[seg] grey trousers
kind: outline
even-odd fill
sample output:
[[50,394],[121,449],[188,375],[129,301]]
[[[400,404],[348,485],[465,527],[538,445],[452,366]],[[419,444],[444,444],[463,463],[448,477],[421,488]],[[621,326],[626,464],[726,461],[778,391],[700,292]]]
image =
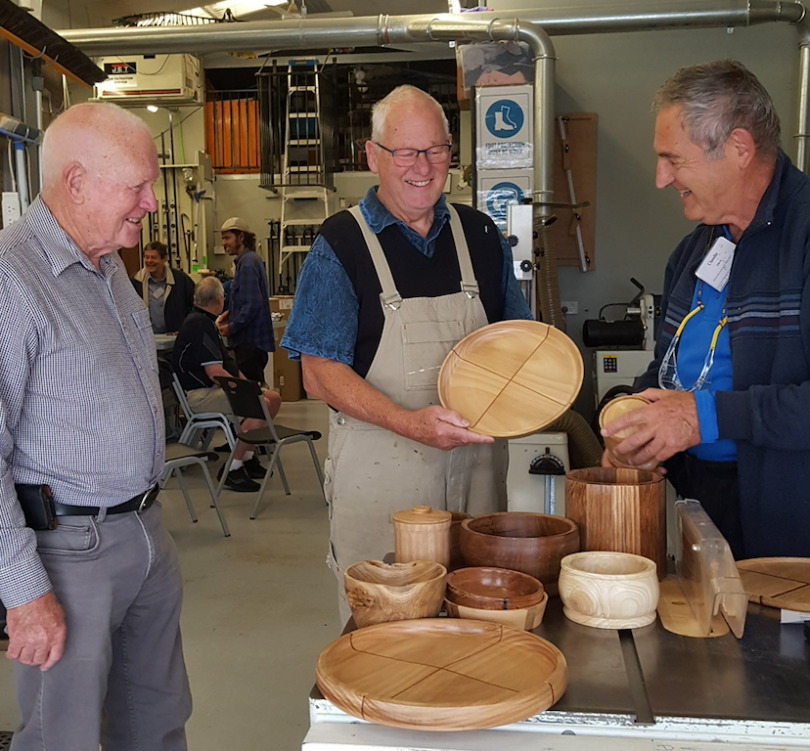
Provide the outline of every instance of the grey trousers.
[[186,751],[185,724],[191,713],[191,698],[183,656],[179,624],[182,596],[182,583],[175,544],[162,525],[159,503],[144,512],[94,517],[61,517],[57,530],[38,532],[39,553],[51,579],[57,599],[65,611],[67,634],[65,654],[48,672],[14,663],[17,694],[22,717],[21,728],[13,735],[12,751],[98,751],[100,742],[105,751]]

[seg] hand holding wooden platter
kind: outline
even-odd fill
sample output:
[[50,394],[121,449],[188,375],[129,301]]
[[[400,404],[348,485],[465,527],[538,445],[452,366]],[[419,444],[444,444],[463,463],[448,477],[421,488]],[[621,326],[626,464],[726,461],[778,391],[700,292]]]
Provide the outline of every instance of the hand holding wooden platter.
[[562,332],[546,324],[525,320],[513,320],[492,324],[472,333],[456,344],[443,363],[438,380],[439,397],[443,406],[457,412],[470,421],[470,430],[495,437],[508,438],[528,435],[543,429],[569,409],[582,384],[584,369],[581,355],[573,341]]
[[341,709],[358,718],[385,725],[409,729],[452,731],[494,727],[526,719],[552,706],[563,694],[567,686],[567,667],[564,656],[555,646],[535,635],[496,624],[477,621],[436,618],[380,624],[344,635],[327,647],[320,655],[316,669],[317,683],[324,696]]

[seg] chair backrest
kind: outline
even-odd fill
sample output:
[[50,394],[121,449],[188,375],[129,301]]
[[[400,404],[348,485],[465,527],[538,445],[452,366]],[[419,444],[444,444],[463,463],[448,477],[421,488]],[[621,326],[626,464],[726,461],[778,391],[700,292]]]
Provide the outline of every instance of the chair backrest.
[[230,403],[234,416],[241,418],[251,418],[265,421],[272,426],[272,420],[267,410],[260,384],[254,381],[236,378],[228,378],[219,376],[214,379],[220,384]]

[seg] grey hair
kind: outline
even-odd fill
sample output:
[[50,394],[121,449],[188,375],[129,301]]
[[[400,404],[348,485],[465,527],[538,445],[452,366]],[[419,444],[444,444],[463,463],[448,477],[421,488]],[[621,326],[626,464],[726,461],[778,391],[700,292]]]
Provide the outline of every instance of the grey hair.
[[210,276],[202,279],[196,286],[194,294],[194,303],[197,307],[204,308],[211,307],[218,299],[224,299],[224,289],[222,283],[215,276]]
[[376,142],[381,139],[390,110],[396,105],[414,99],[419,99],[435,108],[440,117],[446,134],[449,135],[449,124],[444,110],[439,102],[429,94],[414,86],[405,84],[393,89],[390,93],[373,105],[372,112],[372,130],[371,139]]
[[692,142],[704,148],[707,159],[722,160],[722,149],[733,131],[739,127],[750,133],[759,154],[775,158],[780,147],[781,125],[771,97],[753,73],[738,62],[731,60],[721,60],[710,63],[682,68],[658,90],[652,108],[657,113],[671,106],[681,106],[682,125]]

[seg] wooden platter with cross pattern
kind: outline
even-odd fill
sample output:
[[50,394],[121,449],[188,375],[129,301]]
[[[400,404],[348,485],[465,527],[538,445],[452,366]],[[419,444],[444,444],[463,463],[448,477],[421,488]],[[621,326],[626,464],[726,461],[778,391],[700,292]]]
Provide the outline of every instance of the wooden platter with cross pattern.
[[810,613],[810,558],[786,557],[748,559],[735,562],[749,601],[771,607]]
[[497,624],[471,620],[436,618],[378,624],[343,635],[321,652],[316,668],[317,684],[324,696],[339,708],[356,717],[379,724],[408,729],[451,731],[494,727],[526,719],[550,707],[561,697],[567,686],[567,666],[564,656],[555,646],[536,635]]
[[439,396],[443,407],[457,412],[469,420],[471,431],[499,438],[511,438],[532,434],[546,427],[568,410],[579,392],[583,381],[584,367],[578,348],[566,334],[546,324],[525,319],[494,323],[470,334],[455,345],[446,358],[439,373],[438,386]]

